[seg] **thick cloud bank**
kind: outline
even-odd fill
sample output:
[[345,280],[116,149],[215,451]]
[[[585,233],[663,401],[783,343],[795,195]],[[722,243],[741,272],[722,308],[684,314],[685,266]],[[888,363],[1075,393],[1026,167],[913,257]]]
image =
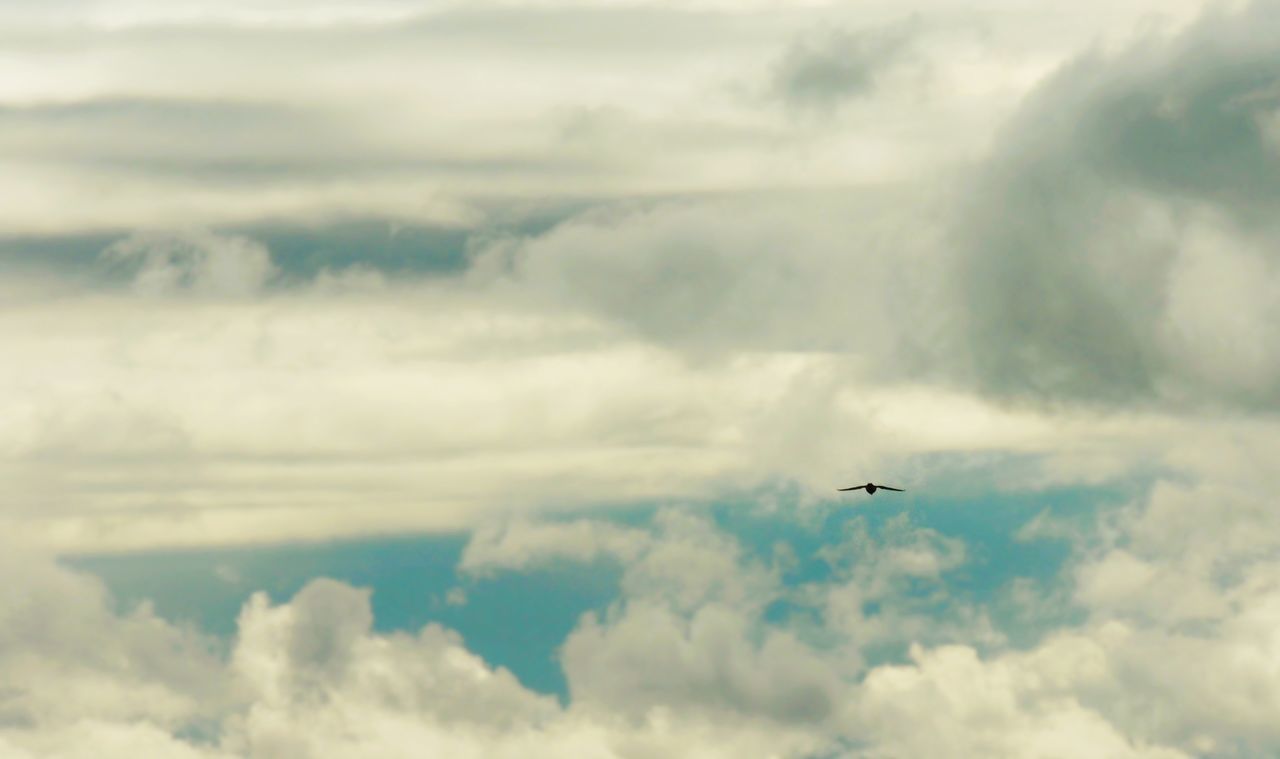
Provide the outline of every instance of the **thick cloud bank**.
[[1280,196],[1280,148],[1276,142],[1280,56],[1274,3],[1262,2],[1242,12],[1209,16],[1175,37],[1152,37],[1115,51],[1093,53],[1072,61],[1034,90],[973,172],[952,173],[923,192],[918,185],[713,202],[681,200],[649,207],[582,215],[534,238],[493,246],[479,258],[482,272],[504,261],[516,282],[559,303],[575,305],[664,345],[705,355],[737,350],[826,350],[855,355],[881,376],[952,383],[1001,399],[1148,407],[1275,409],[1280,400],[1280,312],[1279,228],[1273,211]]

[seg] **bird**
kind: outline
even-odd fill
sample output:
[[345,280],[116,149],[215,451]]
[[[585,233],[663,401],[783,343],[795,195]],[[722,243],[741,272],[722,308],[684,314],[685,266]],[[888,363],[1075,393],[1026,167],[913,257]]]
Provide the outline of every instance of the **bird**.
[[869,495],[873,495],[878,490],[888,490],[898,492],[905,492],[904,489],[881,485],[877,485],[869,482],[863,485],[856,486],[845,488],[838,488],[837,491],[852,491],[865,489]]

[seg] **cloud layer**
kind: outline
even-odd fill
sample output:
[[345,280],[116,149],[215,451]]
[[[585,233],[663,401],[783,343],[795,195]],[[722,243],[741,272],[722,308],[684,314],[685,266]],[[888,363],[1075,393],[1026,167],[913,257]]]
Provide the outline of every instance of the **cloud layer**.
[[[0,345],[0,526],[18,544],[0,551],[0,744],[4,756],[309,757],[395,756],[778,757],[1244,757],[1280,752],[1280,528],[1274,507],[1280,390],[1280,225],[1280,29],[1272,0],[1201,15],[1198,4],[1117,3],[1009,14],[1004,3],[632,3],[372,3],[63,2],[0,11]],[[618,599],[580,618],[558,647],[568,702],[531,690],[440,624],[393,632],[377,625],[369,590],[319,576],[291,598],[252,595],[226,641],[164,618],[148,605],[122,610],[98,581],[57,564],[57,554],[283,542],[436,529],[471,533],[448,604],[466,604],[469,584],[550,566],[617,569]],[[835,511],[832,487],[872,477],[908,486],[904,504],[947,505],[951,526]],[[1089,486],[1074,508],[1036,506],[983,544],[964,509],[998,511],[1005,497]],[[774,519],[768,539],[715,522],[704,505],[716,499]],[[991,552],[1066,556],[1024,573]],[[640,504],[653,518],[608,518],[605,510]]]
[[[3,258],[17,302],[0,323],[12,359],[0,380],[10,404],[0,446],[13,487],[3,517],[48,544],[86,548],[317,538],[358,531],[461,528],[496,510],[699,496],[782,477],[826,489],[846,471],[937,449],[966,454],[1010,447],[1071,458],[1088,445],[1131,460],[1170,428],[1193,428],[1204,409],[1271,410],[1280,364],[1267,338],[1280,311],[1267,200],[1275,149],[1268,4],[1084,55],[1037,85],[976,165],[973,144],[884,183],[834,190],[815,174],[804,191],[754,180],[702,196],[694,175],[674,195],[618,201],[614,190],[595,185],[575,205],[561,185],[530,206],[470,196],[473,217],[460,228],[396,225],[393,207],[366,208],[384,221],[307,227],[308,211],[286,223],[261,204],[248,226],[88,233],[73,219],[55,225],[82,237],[10,237]],[[125,140],[147,157],[207,126],[221,129],[226,152],[273,139],[341,161],[345,148],[292,139],[291,109],[325,107],[349,117],[371,111],[297,101],[318,86],[311,69],[286,98],[272,74],[237,81],[261,90],[238,105],[214,98],[172,110],[157,93],[11,105],[0,116],[24,140],[67,140],[23,156],[80,167],[111,162],[64,149]],[[809,9],[764,33],[776,13],[617,11],[637,22],[685,30],[670,43],[690,58],[714,18],[733,22],[705,39],[757,61],[745,69],[762,87],[814,55],[848,61],[850,40],[908,39],[911,67],[923,77],[979,76],[963,65],[941,66],[940,51],[978,56],[965,25],[937,20],[905,27],[881,19],[817,43],[800,31]],[[507,11],[449,11],[355,25],[352,48],[397,39],[389,55],[415,61],[417,38],[450,39],[453,64],[494,45],[551,67],[542,74],[566,88],[560,65],[593,51],[623,20],[609,11],[527,9],[547,33],[561,20],[569,45],[560,53],[512,40]],[[985,83],[980,91],[879,86],[812,123],[798,123],[753,89],[728,87],[706,107],[758,114],[818,152],[794,159],[825,163],[858,109],[965,107],[951,96],[1014,104],[1036,81]],[[630,101],[576,110],[566,123],[572,145],[620,156],[605,133],[636,118],[638,103],[676,103],[641,87]],[[236,26],[225,20],[179,26],[198,46],[213,38],[287,37],[304,58],[345,24]],[[127,63],[161,43],[143,5],[98,45],[137,43],[106,76],[134,83],[152,81]],[[649,53],[624,46],[601,64],[621,77],[644,68]],[[57,21],[25,21],[10,43],[25,51],[23,34],[77,35]],[[668,145],[653,115],[633,144]],[[36,256],[59,241],[79,241],[43,269]],[[335,140],[372,139],[377,132],[337,128]],[[111,214],[114,192],[100,204],[59,203]],[[1024,55],[992,40],[982,56]],[[866,54],[894,70],[900,53]]]

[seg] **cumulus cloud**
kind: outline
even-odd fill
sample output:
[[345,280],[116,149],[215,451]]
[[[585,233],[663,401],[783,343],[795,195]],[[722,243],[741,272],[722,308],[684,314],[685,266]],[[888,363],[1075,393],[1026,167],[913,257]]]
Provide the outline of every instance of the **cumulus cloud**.
[[120,729],[136,721],[154,729],[139,731],[138,740],[150,740],[148,732],[169,731],[215,715],[230,696],[229,682],[219,662],[214,643],[193,630],[177,628],[157,616],[147,604],[118,613],[100,581],[58,566],[46,555],[9,543],[0,560],[0,576],[15,580],[5,582],[0,597],[0,664],[4,684],[0,707],[0,722],[17,730],[53,727],[93,732],[97,724],[109,733],[112,722]]
[[[1179,759],[1193,754],[1143,741],[1137,742],[1108,722],[1104,716],[1055,691],[1058,683],[1031,668],[1005,661],[983,662],[971,648],[944,647],[930,651],[912,649],[913,664],[906,667],[886,666],[869,673],[857,707],[866,731],[880,739],[871,756],[927,756],[945,753],[968,756],[1065,758],[1086,755],[1163,759]],[[1092,674],[1088,652],[1063,649],[1053,651],[1060,673],[1075,667],[1085,668],[1078,676],[1082,681]]]
[[964,542],[914,525],[902,514],[872,533],[863,519],[847,522],[843,539],[824,546],[819,555],[832,568],[832,579],[807,589],[812,595],[809,600],[819,610],[828,633],[842,640],[849,671],[856,671],[863,666],[864,652],[886,644],[892,645],[906,639],[926,644],[963,641],[988,648],[1003,643],[1003,636],[993,625],[984,612],[948,595],[948,575],[969,563]]
[[[412,633],[374,632],[368,591],[321,578],[281,604],[256,594],[244,607],[230,652],[191,661],[191,650],[156,640],[182,640],[184,633],[145,611],[119,617],[85,576],[59,569],[59,609],[72,616],[95,615],[95,629],[109,631],[111,653],[97,664],[55,630],[82,627],[41,625],[45,643],[32,638],[18,647],[28,653],[6,662],[7,702],[26,704],[21,720],[8,719],[0,738],[14,755],[150,750],[160,756],[407,755],[426,747],[459,756],[649,755],[913,757],[949,752],[964,756],[1122,756],[1159,758],[1264,754],[1280,743],[1273,718],[1280,693],[1275,667],[1276,560],[1265,532],[1253,523],[1265,513],[1247,501],[1211,495],[1228,472],[1204,470],[1204,491],[1189,499],[1183,486],[1164,485],[1112,516],[1114,548],[1081,547],[1069,574],[1087,618],[1020,650],[987,643],[927,642],[927,632],[887,609],[902,592],[885,590],[895,582],[939,581],[971,561],[962,542],[902,520],[875,529],[854,523],[849,544],[829,551],[845,567],[818,584],[834,593],[855,585],[884,603],[877,612],[887,623],[876,636],[824,614],[822,633],[795,620],[767,616],[760,599],[794,592],[710,522],[682,511],[669,511],[648,528],[648,551],[621,559],[625,573],[648,578],[660,567],[692,567],[661,582],[623,582],[623,596],[606,614],[584,616],[560,652],[572,696],[567,706],[523,688],[508,672],[486,665],[457,635],[434,624]],[[1123,604],[1094,592],[1093,573],[1108,571],[1121,549],[1148,564],[1216,585],[1227,603],[1198,613],[1191,627],[1170,603],[1185,594],[1185,585],[1114,584],[1133,598]],[[1176,524],[1205,498],[1212,500],[1222,533],[1240,538],[1193,544]],[[85,686],[74,704],[38,698],[45,677],[29,669],[33,650],[46,668]],[[909,646],[902,660],[863,666],[857,647],[893,639]],[[6,634],[30,628],[31,606],[5,617]],[[521,560],[558,555],[555,540]],[[97,691],[108,696],[95,711],[86,698]],[[730,573],[696,570],[727,560]],[[559,535],[583,538],[582,522]],[[609,536],[605,522],[590,534]]]
[[[192,660],[191,651],[164,641],[182,639],[182,632],[145,611],[123,618],[108,610],[101,589],[86,576],[33,561],[29,567],[60,579],[59,596],[39,582],[31,585],[41,602],[70,615],[97,615],[89,624],[44,624],[29,603],[0,618],[6,635],[33,633],[4,658],[7,716],[0,728],[0,744],[9,755],[132,756],[138,751],[161,757],[410,756],[426,751],[454,756],[663,756],[676,752],[693,756],[728,757],[760,749],[790,755],[815,741],[801,732],[768,730],[732,713],[723,721],[707,721],[665,712],[634,720],[613,708],[562,708],[553,698],[527,691],[507,671],[493,668],[468,651],[458,635],[432,624],[414,633],[373,633],[368,592],[329,580],[315,580],[286,603],[274,604],[262,593],[252,597],[241,612],[231,652]],[[61,642],[73,633],[91,638],[100,656],[94,657]],[[40,697],[54,683],[64,691],[61,699]],[[199,666],[207,669],[194,678],[180,676]],[[74,684],[75,700],[67,699],[67,683]],[[743,672],[764,687],[763,675]]]
[[845,686],[820,655],[786,632],[768,631],[757,644],[752,628],[759,623],[736,610],[716,604],[704,604],[688,619],[662,606],[642,602],[631,605],[615,619],[600,622],[590,617],[566,640],[562,656],[574,703],[589,709],[600,709],[640,718],[656,709],[670,709],[680,713],[727,713],[742,718],[791,723],[824,723],[832,714]]
[[[1275,553],[1267,548],[1275,531],[1257,521],[1270,511],[1246,495],[1271,476],[1265,468],[1236,465],[1229,476],[1253,480],[1234,489],[1224,471],[1202,471],[1202,485],[1158,484],[1146,498],[1123,509],[1119,523],[1104,513],[1103,549],[1092,540],[1081,543],[1072,576],[1076,601],[1089,615],[1082,627],[1057,631],[1029,650],[983,657],[970,645],[912,649],[911,662],[874,668],[866,678],[854,720],[885,738],[887,755],[925,755],[940,748],[931,742],[942,739],[962,754],[1063,756],[1104,753],[1120,756],[1230,756],[1266,753],[1277,738],[1263,714],[1275,713],[1275,667],[1263,663],[1273,656],[1275,641],[1267,621],[1275,610]],[[908,732],[905,727],[926,719],[932,730]],[[1220,537],[1205,536],[1204,530],[1220,531]]]
[[[1159,757],[1264,753],[1280,739],[1275,733],[1275,528],[1266,496],[1276,485],[1268,456],[1272,431],[1248,426],[1175,447],[1165,459],[1182,471],[1078,538],[1065,580],[1084,620],[1013,651],[987,621],[947,593],[951,577],[976,560],[963,541],[900,518],[878,526],[858,519],[822,554],[832,574],[796,589],[782,582],[782,567],[750,552],[709,521],[680,510],[665,511],[649,525],[626,527],[595,520],[510,524],[477,532],[459,569],[518,571],[548,560],[592,561],[609,554],[623,566],[622,599],[604,614],[586,616],[565,641],[561,654],[573,700],[564,708],[468,653],[463,640],[437,627],[397,635],[373,632],[368,592],[320,579],[283,604],[258,595],[244,608],[231,653],[193,655],[203,644],[144,609],[118,616],[100,589],[80,575],[15,558],[33,579],[14,597],[4,634],[17,637],[5,664],[9,723],[2,737],[14,755],[85,751],[92,745],[178,756],[348,755],[429,746],[466,756],[594,751],[604,756],[703,750],[755,755],[924,756],[949,746],[962,755],[1065,756],[1082,753]],[[877,663],[868,651],[890,643],[912,645],[905,660]],[[780,619],[764,611],[777,599],[814,612]],[[77,699],[53,698],[45,682],[77,682]]]

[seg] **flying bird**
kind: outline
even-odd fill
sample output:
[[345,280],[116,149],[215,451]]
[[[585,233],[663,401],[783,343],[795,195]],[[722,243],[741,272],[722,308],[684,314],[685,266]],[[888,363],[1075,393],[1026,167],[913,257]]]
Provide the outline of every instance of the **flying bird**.
[[873,494],[878,490],[886,490],[898,492],[905,492],[904,489],[896,488],[882,485],[878,485],[868,482],[867,484],[845,488],[839,488],[838,491],[852,491],[865,489],[869,495]]

